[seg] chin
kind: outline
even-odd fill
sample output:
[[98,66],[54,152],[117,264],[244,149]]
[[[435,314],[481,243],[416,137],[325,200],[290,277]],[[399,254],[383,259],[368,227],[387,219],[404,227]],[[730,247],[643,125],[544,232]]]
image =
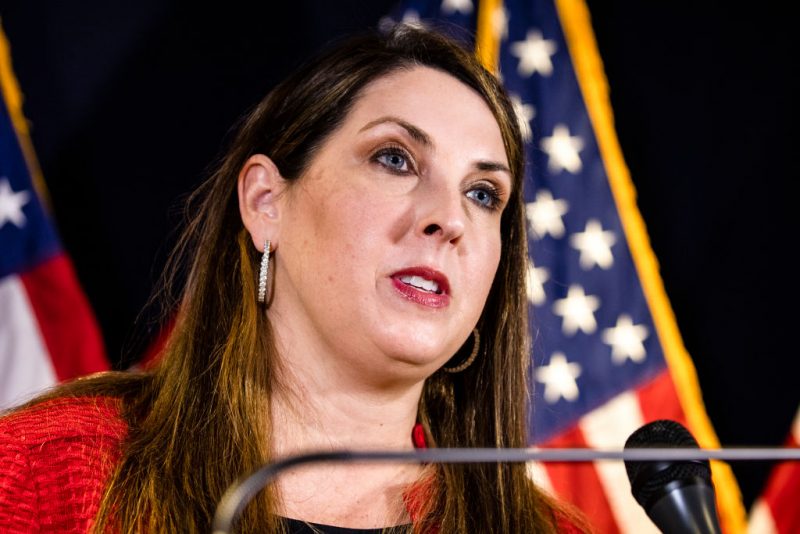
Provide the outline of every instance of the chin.
[[395,346],[395,350],[387,353],[392,360],[418,370],[426,376],[431,374],[447,361],[453,355],[449,352],[443,352],[441,346],[434,347],[417,345],[402,347],[402,350],[396,350],[400,348]]
[[[411,328],[393,329],[374,341],[376,349],[390,360],[418,369],[428,376],[434,372],[452,357],[461,346],[451,340],[443,339],[442,328],[425,328],[431,325],[417,325],[417,328]],[[406,325],[411,326],[414,322],[409,321]]]

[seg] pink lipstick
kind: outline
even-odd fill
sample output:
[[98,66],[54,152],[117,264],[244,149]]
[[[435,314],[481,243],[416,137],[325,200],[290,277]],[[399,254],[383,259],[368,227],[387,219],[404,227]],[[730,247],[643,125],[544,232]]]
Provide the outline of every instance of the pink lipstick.
[[449,284],[447,278],[443,273],[427,267],[412,267],[398,271],[391,275],[392,282],[396,290],[407,299],[427,307],[440,308],[447,306],[450,300],[449,291]]

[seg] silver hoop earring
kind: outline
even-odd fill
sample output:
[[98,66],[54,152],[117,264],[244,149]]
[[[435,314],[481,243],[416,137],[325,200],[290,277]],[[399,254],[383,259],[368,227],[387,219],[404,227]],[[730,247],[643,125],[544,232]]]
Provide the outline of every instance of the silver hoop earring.
[[271,243],[269,240],[265,240],[264,251],[260,266],[258,284],[258,290],[257,299],[259,303],[265,303],[266,299],[267,281],[269,270],[270,251]]
[[478,329],[474,328],[472,333],[473,337],[473,347],[471,352],[467,359],[460,364],[454,367],[441,367],[445,372],[452,373],[458,373],[463,371],[469,367],[475,360],[478,354],[480,347],[480,335]]

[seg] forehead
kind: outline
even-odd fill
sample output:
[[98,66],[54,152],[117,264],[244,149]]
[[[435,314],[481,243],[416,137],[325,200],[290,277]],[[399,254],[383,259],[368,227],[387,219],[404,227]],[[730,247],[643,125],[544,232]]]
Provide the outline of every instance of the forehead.
[[499,126],[483,97],[473,89],[449,74],[429,67],[417,66],[411,68],[398,70],[374,80],[365,87],[345,120],[345,129],[357,129],[374,120],[386,116],[398,117],[420,129],[430,136],[436,146],[449,142],[468,146],[472,149],[481,151],[474,157],[491,157],[497,160],[506,161],[505,150]]

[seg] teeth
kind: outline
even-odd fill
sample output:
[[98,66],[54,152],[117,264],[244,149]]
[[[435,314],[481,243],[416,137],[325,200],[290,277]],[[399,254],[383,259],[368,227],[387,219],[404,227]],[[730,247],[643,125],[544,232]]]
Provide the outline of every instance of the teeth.
[[430,280],[425,279],[419,276],[401,276],[400,279],[403,282],[407,284],[423,290],[435,293],[439,293],[439,287],[437,282]]

